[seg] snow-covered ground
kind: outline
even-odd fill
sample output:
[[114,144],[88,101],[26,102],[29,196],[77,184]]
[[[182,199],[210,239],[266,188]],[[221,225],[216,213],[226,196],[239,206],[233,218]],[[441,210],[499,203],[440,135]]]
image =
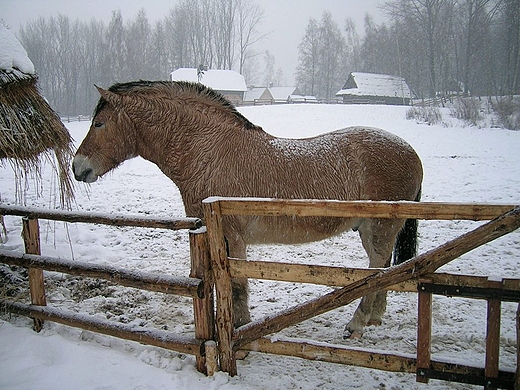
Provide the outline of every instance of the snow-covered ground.
[[[38,334],[32,332],[30,320],[2,313],[0,319],[0,389],[327,389],[348,388],[371,389],[425,389],[425,385],[415,383],[415,376],[256,353],[238,362],[238,376],[232,378],[221,372],[210,378],[196,372],[193,357],[50,323]],[[323,105],[285,105],[241,108],[243,114],[272,134],[287,137],[305,137],[352,125],[377,126],[401,136],[413,146],[422,158],[425,173],[423,201],[480,202],[520,204],[520,132],[491,128],[464,127],[462,123],[449,117],[449,110],[442,110],[447,126],[419,124],[405,119],[406,107]],[[41,221],[42,252],[47,255],[177,275],[187,275],[189,271],[189,251],[186,232],[57,223]],[[138,326],[149,326],[181,333],[193,332],[191,303],[188,299],[113,286],[106,282],[46,272],[48,304]],[[75,208],[86,211],[164,216],[184,216],[178,189],[152,164],[138,158],[126,162],[114,172],[90,186],[78,185]],[[416,294],[390,293],[387,313],[382,326],[368,328],[361,340],[342,340],[342,330],[358,302],[310,320],[282,332],[277,338],[308,338],[329,343],[411,354],[416,353]],[[465,364],[484,366],[486,304],[482,301],[434,297],[433,350],[434,359],[461,361]],[[320,264],[367,266],[366,257],[356,233],[347,233],[318,243],[287,246],[268,245],[250,247],[248,258]],[[520,232],[515,232],[442,267],[443,271],[520,278]],[[251,280],[251,301],[254,319],[330,291],[324,287]],[[476,227],[479,223],[463,221],[425,221],[420,223],[420,252],[425,251]],[[504,303],[502,307],[501,368],[512,371],[516,368],[515,304]],[[27,206],[52,207],[54,201],[49,192],[56,184],[47,171],[42,179],[43,195],[35,197],[33,182],[24,197]],[[13,174],[8,165],[0,168],[0,201],[7,204],[15,203],[15,188]],[[20,217],[5,217],[9,240],[0,248],[22,250]],[[78,145],[86,133],[89,122],[67,124]],[[431,380],[428,389],[465,389],[474,387]]]

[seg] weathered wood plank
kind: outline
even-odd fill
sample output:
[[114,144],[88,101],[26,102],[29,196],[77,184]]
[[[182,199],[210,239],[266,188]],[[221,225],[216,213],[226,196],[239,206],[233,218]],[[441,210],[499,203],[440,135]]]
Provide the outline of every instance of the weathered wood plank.
[[[215,336],[214,325],[214,305],[213,286],[214,288],[213,278],[210,266],[210,258],[209,249],[207,243],[207,233],[205,227],[201,229],[190,231],[190,240],[191,270],[190,277],[201,279],[203,282],[203,294],[202,298],[196,297],[193,300],[195,331],[195,337],[203,343],[209,340],[213,340]],[[208,367],[214,370],[213,363],[206,363],[207,353],[202,356],[197,356],[196,361],[198,371],[210,375],[214,375],[207,372]]]
[[[40,236],[38,219],[32,219],[25,216],[22,221],[23,225],[22,232],[22,236],[24,241],[25,251],[28,254],[37,255],[41,255],[40,244]],[[46,306],[46,299],[43,270],[37,268],[29,267],[28,272],[29,285],[32,305]],[[35,331],[40,332],[43,326],[43,321],[34,317],[34,327]]]
[[206,371],[207,376],[213,376],[218,369],[218,349],[215,341],[211,340],[205,341],[205,351]]
[[234,348],[238,349],[243,345],[266,335],[277,332],[287,327],[347,304],[367,294],[410,279],[421,277],[432,273],[441,266],[482,245],[515,230],[520,227],[520,206],[511,211],[481,226],[476,229],[397,266],[392,267],[359,281],[301,305],[290,308],[275,316],[269,316],[265,319],[242,326],[234,332]]
[[320,216],[358,218],[405,218],[443,220],[491,220],[513,209],[515,205],[477,204],[443,203],[433,202],[409,202],[405,201],[395,202],[353,201],[318,200],[278,199],[232,198],[212,198],[219,201],[221,209],[223,215],[244,215],[277,216],[285,215],[294,216]]
[[[501,301],[497,299],[489,299],[487,308],[486,346],[485,371],[486,378],[497,378],[499,373],[499,362],[500,340],[501,310]],[[501,288],[502,282],[500,281],[489,281],[489,288]],[[489,390],[495,389],[496,387],[486,384],[485,388]]]
[[210,244],[211,263],[214,276],[216,295],[216,315],[215,322],[219,353],[220,367],[222,371],[227,372],[232,376],[237,374],[236,358],[233,346],[232,337],[234,329],[232,293],[232,286],[226,247],[223,234],[222,217],[219,202],[214,202],[205,200],[203,203],[205,218],[208,231],[208,240]]
[[394,372],[398,372],[415,373],[416,367],[416,361],[414,356],[379,352],[353,348],[339,345],[333,345],[311,341],[276,340],[272,341],[268,338],[260,338],[240,348],[245,350],[280,355],[297,357],[305,359],[357,366]]
[[418,314],[417,337],[417,382],[428,383],[428,378],[425,374],[425,370],[430,369],[431,361],[431,342],[432,320],[432,294],[427,292],[419,291],[418,296]]
[[[305,359],[356,366],[393,372],[415,373],[417,368],[415,356],[404,354],[392,353],[356,348],[340,345],[320,343],[314,341],[286,340],[272,340],[264,337],[243,346],[243,350],[297,357]],[[427,372],[442,372],[447,376],[452,375],[461,378],[467,378],[466,383],[472,383],[471,379],[485,377],[483,368],[431,360],[431,369]],[[510,378],[512,373],[505,371],[499,371],[499,377]]]
[[[246,260],[229,258],[231,277],[244,277],[256,279],[274,280],[288,282],[317,284],[338,287],[343,287],[384,270],[375,268],[352,268],[317,265],[297,264],[292,263]],[[430,283],[435,284],[468,287],[480,287],[484,288],[488,286],[488,278],[483,276],[461,275],[442,273],[434,273],[427,276]],[[417,280],[411,280],[387,287],[388,290],[404,292],[417,292]],[[503,279],[502,289],[520,292],[520,279]]]
[[142,343],[168,349],[182,353],[200,356],[200,351],[201,347],[200,342],[196,339],[163,331],[114,322],[83,314],[47,307],[22,304],[23,303],[8,301],[2,301],[0,306],[4,309],[14,313],[43,320],[47,320],[82,329]]
[[520,302],[516,310],[516,366],[515,385],[515,389],[520,389]]
[[74,223],[89,223],[102,224],[116,226],[124,226],[154,228],[168,229],[171,230],[196,229],[202,226],[202,221],[197,218],[160,218],[134,215],[134,216],[111,214],[76,212],[61,210],[49,210],[45,209],[29,208],[17,206],[0,205],[0,215],[13,215],[24,216],[33,219],[37,219],[35,218]]
[[124,286],[137,288],[152,291],[191,297],[198,296],[203,294],[202,284],[201,280],[197,279],[160,274],[154,274],[137,271],[133,271],[102,265],[68,260],[44,256],[28,255],[13,251],[0,250],[0,263],[22,266],[28,268],[44,269],[48,271],[60,272],[79,276],[100,278],[105,279]]

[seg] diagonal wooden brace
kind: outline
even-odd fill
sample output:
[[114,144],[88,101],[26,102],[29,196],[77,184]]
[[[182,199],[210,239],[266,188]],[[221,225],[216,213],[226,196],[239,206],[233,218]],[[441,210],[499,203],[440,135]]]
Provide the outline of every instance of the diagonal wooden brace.
[[347,304],[370,293],[413,278],[418,278],[430,274],[445,264],[478,247],[515,230],[520,227],[520,207],[515,207],[514,209],[499,217],[453,240],[397,266],[392,267],[353,283],[350,285],[308,302],[285,310],[278,314],[245,325],[234,331],[232,344],[235,351],[242,346],[268,334],[275,333],[288,327]]

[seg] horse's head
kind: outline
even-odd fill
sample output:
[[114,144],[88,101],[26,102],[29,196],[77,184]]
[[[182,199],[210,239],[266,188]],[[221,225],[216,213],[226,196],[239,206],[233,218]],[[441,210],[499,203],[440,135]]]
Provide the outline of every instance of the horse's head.
[[89,131],[77,151],[73,161],[72,167],[76,180],[91,183],[126,160],[136,155],[134,126],[124,109],[124,97],[118,93],[96,87],[101,95]]

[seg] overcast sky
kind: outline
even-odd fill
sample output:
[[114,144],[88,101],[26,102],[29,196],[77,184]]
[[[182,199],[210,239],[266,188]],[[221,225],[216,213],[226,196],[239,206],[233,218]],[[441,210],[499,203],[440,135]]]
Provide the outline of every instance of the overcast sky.
[[[294,82],[294,74],[298,60],[298,46],[304,34],[310,17],[320,20],[324,11],[329,11],[342,30],[346,17],[351,17],[356,24],[358,34],[363,32],[363,20],[366,13],[370,14],[379,23],[383,21],[383,15],[377,6],[385,0],[258,0],[257,2],[264,10],[264,19],[260,27],[264,33],[270,32],[269,36],[259,45],[258,49],[263,51],[268,50],[276,59],[275,69],[282,68],[286,83],[290,84]],[[117,9],[121,10],[124,21],[134,18],[140,8],[144,8],[151,23],[164,17],[177,2],[176,0],[123,0],[84,0],[80,1],[72,0],[1,0],[0,15],[16,35],[19,26],[40,16],[48,17],[60,14],[67,15],[73,19],[80,19],[89,20],[93,17],[109,22],[112,11]]]

